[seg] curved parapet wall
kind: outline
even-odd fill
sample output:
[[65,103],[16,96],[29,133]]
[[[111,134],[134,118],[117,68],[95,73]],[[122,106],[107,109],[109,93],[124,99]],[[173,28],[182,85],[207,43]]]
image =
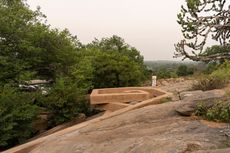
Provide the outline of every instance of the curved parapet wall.
[[94,89],[91,94],[90,96],[90,100],[91,104],[103,109],[107,111],[115,111],[119,109],[140,103],[144,101],[158,97],[166,94],[167,93],[163,91],[156,88],[150,87],[126,87],[122,88],[114,88],[98,89]]

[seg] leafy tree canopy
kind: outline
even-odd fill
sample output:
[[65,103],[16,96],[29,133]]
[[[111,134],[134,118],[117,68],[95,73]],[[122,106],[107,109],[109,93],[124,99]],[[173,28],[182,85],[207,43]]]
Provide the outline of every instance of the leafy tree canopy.
[[93,62],[94,68],[93,84],[95,88],[116,87],[132,86],[136,86],[140,84],[141,83],[142,75],[143,77],[141,66],[136,63],[128,58],[128,57],[123,55],[116,52],[111,53],[103,52],[98,52],[98,55],[94,58]]
[[121,37],[114,35],[112,37],[108,38],[103,38],[100,40],[96,39],[91,43],[87,45],[87,48],[96,48],[101,50],[102,51],[116,51],[122,54],[127,56],[128,57],[132,60],[141,63],[143,63],[143,56],[141,56],[139,51],[135,48],[125,43],[124,39],[121,38]]
[[38,107],[32,104],[33,102],[34,95],[32,94],[26,93],[22,93],[11,87],[7,86],[2,87],[1,85],[0,92],[0,148],[5,147],[9,147],[23,142],[27,139],[31,137],[33,132],[32,123],[37,117],[38,111]]
[[[104,57],[107,58],[111,58],[116,59],[114,58],[115,56],[117,61],[121,61],[122,58],[128,63],[133,66],[135,64],[140,72],[142,74],[135,80],[139,80],[139,83],[124,83],[123,85],[121,84],[118,86],[133,86],[138,84],[146,79],[148,74],[147,73],[147,68],[144,63],[144,59],[143,57],[137,49],[131,46],[124,41],[121,37],[114,35],[111,37],[107,38],[103,38],[100,40],[96,39],[91,43],[87,45],[86,46],[86,50],[95,50],[103,52],[105,53],[103,53],[105,56],[111,54],[111,56]],[[121,72],[125,69],[121,69],[117,70],[122,74],[126,74],[123,72]],[[137,75],[134,73],[137,71],[133,71],[133,76]],[[113,86],[109,85],[108,87],[115,87],[115,83]],[[97,66],[95,64],[100,64],[98,63],[94,63],[94,67],[95,66]],[[105,75],[110,73],[104,73],[104,75]],[[106,63],[109,65],[111,63]],[[107,62],[109,62],[109,60],[108,59]],[[116,63],[119,64],[119,62]],[[127,73],[129,71],[128,69]],[[105,62],[106,62],[106,60],[104,61]],[[132,78],[131,76],[130,79]]]
[[39,8],[35,11],[30,10],[28,6],[25,1],[17,0],[0,0],[0,24],[0,60],[0,65],[1,69],[0,76],[0,81],[4,83],[11,81],[15,82],[19,82],[24,79],[41,78],[45,78],[54,79],[58,75],[66,73],[69,71],[68,67],[74,64],[76,60],[76,50],[78,50],[79,44],[78,40],[73,36],[66,30],[60,31],[56,29],[50,29],[50,27],[44,23],[45,17],[39,10]]

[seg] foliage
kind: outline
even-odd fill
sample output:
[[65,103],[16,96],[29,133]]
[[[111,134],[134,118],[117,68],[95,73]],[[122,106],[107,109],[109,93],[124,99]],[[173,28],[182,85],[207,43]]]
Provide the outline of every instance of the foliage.
[[118,36],[114,35],[111,37],[107,38],[103,38],[100,40],[96,39],[91,43],[85,46],[89,50],[97,50],[108,53],[108,54],[116,52],[115,54],[119,53],[121,57],[122,57],[126,56],[127,60],[132,61],[132,62],[137,64],[139,68],[139,69],[142,73],[141,77],[140,75],[140,80],[143,81],[144,81],[147,79],[148,75],[147,76],[148,72],[146,66],[145,67],[143,58],[144,59],[142,55],[140,55],[140,52],[135,48],[126,43],[125,40]]
[[[28,27],[31,27],[32,23],[36,23],[39,17],[40,19],[41,15],[39,11],[40,10],[35,11],[35,12],[28,10],[27,6],[22,2],[20,1],[12,0],[14,1],[5,0],[1,0],[0,3],[0,15],[1,13],[0,20],[0,46],[1,50],[0,55],[0,65],[1,69],[0,76],[0,80],[1,82],[16,78],[20,75],[22,71],[28,67],[26,62],[19,58],[22,52],[25,53],[24,48],[24,47],[27,43],[23,38],[30,28]],[[17,12],[22,12],[20,13]]]
[[185,65],[180,65],[177,69],[176,74],[179,76],[186,76],[191,75],[195,72],[192,71],[195,71],[191,68],[189,68]]
[[226,61],[226,62],[219,66],[218,69],[213,72],[209,75],[205,75],[200,78],[197,82],[198,83],[193,84],[193,89],[202,90],[209,90],[221,88],[223,87],[229,82],[230,78],[230,62],[228,61]]
[[1,13],[0,22],[0,50],[1,48],[0,57],[0,65],[1,69],[0,76],[0,82],[5,83],[11,81],[16,82],[20,82],[25,79],[44,78],[53,79],[57,76],[61,74],[65,74],[69,72],[69,67],[75,63],[76,57],[76,50],[80,47],[76,37],[70,35],[68,30],[59,31],[56,29],[50,29],[49,26],[41,22],[45,19],[43,14],[38,10],[34,11],[30,10],[28,6],[24,1],[18,0],[0,0],[0,15]]
[[84,102],[85,98],[84,96],[86,91],[83,91],[85,90],[79,88],[76,83],[75,83],[71,80],[67,78],[58,78],[47,96],[40,97],[37,102],[39,106],[47,108],[51,113],[53,113],[52,125],[55,125],[69,121],[74,118],[78,116],[79,113],[81,113],[81,108],[77,106],[80,106],[80,103]]
[[118,87],[129,86],[136,86],[140,84],[141,83],[141,79],[143,75],[142,70],[139,65],[135,62],[129,59],[128,57],[116,52],[109,53],[103,52],[98,52],[98,55],[93,59],[94,71],[93,80],[92,80],[94,88]]
[[33,133],[32,125],[33,121],[35,121],[38,111],[38,107],[34,105],[33,106],[34,95],[26,93],[22,93],[13,88],[12,88],[7,85],[4,85],[6,86],[0,88],[0,148],[7,147],[9,147],[23,142],[27,139],[30,138]]
[[103,38],[100,40],[96,39],[91,43],[85,46],[85,48],[81,56],[83,60],[84,59],[88,60],[92,64],[88,64],[93,68],[92,83],[94,88],[116,87],[129,86],[135,86],[140,84],[147,79],[149,74],[143,60],[143,56],[141,56],[139,51],[133,47],[125,43],[124,39],[123,39],[115,35],[109,38]]
[[[230,27],[229,22],[230,16],[229,3],[224,0],[186,0],[186,5],[181,7],[181,11],[178,15],[178,23],[180,24],[184,38],[185,39],[175,45],[176,52],[175,53],[175,57],[181,57],[190,59],[194,61],[202,61],[204,62],[217,61],[221,60],[222,61],[226,59],[230,59],[230,52],[226,49],[229,48],[229,44],[230,32],[229,34]],[[209,48],[204,52],[203,52],[206,42],[209,37],[210,37],[214,40],[219,42],[221,46],[219,47],[215,46],[211,48]]]
[[[110,87],[133,86],[141,84],[147,77],[148,72],[139,51],[133,47],[125,43],[124,39],[114,35],[110,38],[97,39],[88,45],[84,45],[79,42],[76,36],[71,35],[67,29],[63,30],[53,29],[46,22],[45,16],[40,12],[40,8],[34,11],[30,10],[25,0],[0,0],[0,70],[0,87],[10,83],[11,88],[5,87],[0,91],[0,146],[11,146],[22,142],[31,136],[32,132],[30,126],[36,117],[37,107],[42,107],[54,114],[51,122],[51,126],[59,124],[77,117],[79,113],[84,113],[87,115],[91,115],[95,113],[90,106],[85,96],[94,88]],[[34,95],[34,93],[25,93],[16,89],[23,82],[35,79],[43,79],[52,81],[48,95]]]
[[167,69],[165,68],[160,68],[162,69],[157,70],[159,71],[153,72],[153,75],[156,75],[158,79],[162,79],[173,78],[177,77],[177,75],[174,70]]
[[220,76],[216,75],[218,76],[213,77],[215,76],[204,76],[199,79],[198,82],[194,83],[192,88],[195,90],[201,90],[205,91],[207,90],[218,89],[222,88],[226,85],[226,81],[224,77],[223,79],[221,75]]
[[204,102],[199,102],[198,104],[197,102],[195,113],[195,115],[200,116],[205,116],[207,112],[208,108],[205,104]]
[[91,43],[87,45],[87,48],[96,49],[107,52],[118,52],[124,55],[125,55],[133,61],[134,61],[140,64],[143,64],[143,56],[141,56],[139,51],[136,48],[132,47],[126,43],[125,42],[121,37],[114,35],[112,37],[108,38],[103,38],[100,40],[96,39]]
[[215,121],[228,122],[229,124],[230,120],[230,104],[229,100],[227,101],[219,101],[215,102],[215,103],[212,107],[208,107],[203,103],[202,102],[197,105],[197,108],[195,114],[199,116],[201,116],[209,120]]
[[205,74],[210,74],[216,70],[218,69],[219,64],[215,62],[211,62],[210,64],[209,62],[203,72]]
[[146,65],[148,69],[152,71],[152,75],[156,75],[159,79],[174,78],[182,76],[186,76],[191,75],[195,73],[199,73],[202,72],[205,67],[203,63],[188,62],[172,61],[145,61],[145,65]]
[[209,56],[214,54],[229,53],[230,51],[230,44],[227,44],[223,46],[219,45],[216,45],[209,47],[204,51],[202,55],[205,56]]
[[219,65],[217,70],[212,73],[211,75],[215,76],[216,75],[222,75],[224,78],[229,79],[230,79],[230,61],[225,61],[223,64]]

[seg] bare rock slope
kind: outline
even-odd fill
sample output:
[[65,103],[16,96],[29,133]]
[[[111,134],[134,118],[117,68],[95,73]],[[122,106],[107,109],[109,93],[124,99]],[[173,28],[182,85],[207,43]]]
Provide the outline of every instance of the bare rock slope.
[[50,139],[48,139],[31,150],[32,153],[58,153],[62,152],[69,153],[176,153],[199,152],[230,152],[230,149],[227,148],[228,139],[222,131],[227,130],[227,125],[223,124],[216,126],[209,125],[208,123],[188,117],[184,117],[177,114],[175,110],[183,104],[181,101],[146,107],[128,112],[118,116],[113,117],[103,121],[92,124],[78,130]]
[[[227,124],[214,123],[201,120],[191,117],[181,116],[177,111],[187,111],[187,108],[193,108],[195,101],[200,98],[204,99],[216,97],[222,97],[223,93],[220,91],[202,93],[204,92],[179,93],[183,100],[150,106],[134,110],[97,122],[83,126],[74,130],[63,130],[60,134],[51,136],[44,139],[27,151],[31,153],[189,153],[193,152],[204,153],[229,153],[230,149],[229,147],[230,143],[228,135],[224,132],[230,132]],[[179,89],[177,88],[167,88],[170,89]]]

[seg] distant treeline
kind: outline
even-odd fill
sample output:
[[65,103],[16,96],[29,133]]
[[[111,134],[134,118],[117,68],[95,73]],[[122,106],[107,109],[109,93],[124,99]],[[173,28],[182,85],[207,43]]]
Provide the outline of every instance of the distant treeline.
[[148,69],[152,75],[156,75],[159,79],[164,78],[173,78],[181,76],[186,76],[201,72],[205,70],[206,68],[206,64],[202,63],[193,62],[189,61],[174,61],[160,60],[158,61],[146,61],[144,62]]

